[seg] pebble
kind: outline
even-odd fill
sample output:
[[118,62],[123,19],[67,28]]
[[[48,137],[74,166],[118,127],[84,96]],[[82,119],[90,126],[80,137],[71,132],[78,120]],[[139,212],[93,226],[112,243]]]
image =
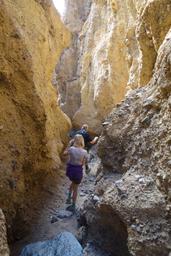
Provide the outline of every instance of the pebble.
[[85,194],[84,192],[80,192],[80,194],[78,194],[82,197],[86,195]]
[[140,222],[140,221],[141,220],[137,219],[135,220],[138,225]]
[[99,197],[96,195],[94,195],[92,199],[93,199],[93,203],[96,203],[100,201]]
[[142,184],[143,183],[144,184],[145,183],[145,179],[143,178],[141,178],[137,181],[140,181],[138,182]]
[[135,230],[136,229],[136,225],[132,224],[131,227],[131,228]]
[[58,218],[54,216],[51,216],[51,221],[50,221],[52,224],[58,221]]
[[171,160],[170,160],[167,162],[168,166],[171,166]]
[[115,180],[115,184],[120,184],[124,181],[121,179],[116,181]]
[[105,126],[110,124],[110,122],[103,122],[102,125]]

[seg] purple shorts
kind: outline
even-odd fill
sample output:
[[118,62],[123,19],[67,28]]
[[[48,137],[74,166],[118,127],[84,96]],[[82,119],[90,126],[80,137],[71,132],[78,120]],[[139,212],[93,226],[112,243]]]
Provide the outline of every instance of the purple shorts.
[[76,184],[80,184],[83,177],[83,167],[80,165],[73,165],[68,163],[67,166],[66,171],[66,175],[70,180]]

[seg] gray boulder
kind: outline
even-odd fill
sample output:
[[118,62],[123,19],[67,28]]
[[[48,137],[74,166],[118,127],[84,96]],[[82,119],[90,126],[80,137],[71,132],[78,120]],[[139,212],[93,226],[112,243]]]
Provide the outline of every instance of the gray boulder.
[[63,232],[61,233],[55,237],[53,239],[42,242],[39,242],[28,245],[25,247],[24,248],[21,253],[20,256],[82,256],[83,254],[82,250],[83,251],[81,246],[77,240],[72,234],[72,233],[67,232]]

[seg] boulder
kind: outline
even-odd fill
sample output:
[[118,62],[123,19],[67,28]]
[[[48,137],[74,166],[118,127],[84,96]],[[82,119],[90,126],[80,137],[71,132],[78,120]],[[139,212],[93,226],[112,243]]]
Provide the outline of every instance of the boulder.
[[77,240],[71,233],[67,232],[63,232],[54,237],[53,239],[41,242],[34,243],[26,246],[22,251],[20,255],[21,256],[68,256],[82,256],[82,248],[78,241]]

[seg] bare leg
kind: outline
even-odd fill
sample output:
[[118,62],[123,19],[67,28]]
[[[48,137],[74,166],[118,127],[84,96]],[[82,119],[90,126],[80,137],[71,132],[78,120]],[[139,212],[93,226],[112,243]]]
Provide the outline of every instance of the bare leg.
[[69,188],[68,197],[66,201],[67,204],[71,204],[71,200],[73,189],[73,184],[72,182]]
[[72,195],[73,189],[73,183],[71,183],[69,190],[69,191]]
[[78,186],[80,185],[73,183],[73,205],[75,206],[77,198],[78,190]]

